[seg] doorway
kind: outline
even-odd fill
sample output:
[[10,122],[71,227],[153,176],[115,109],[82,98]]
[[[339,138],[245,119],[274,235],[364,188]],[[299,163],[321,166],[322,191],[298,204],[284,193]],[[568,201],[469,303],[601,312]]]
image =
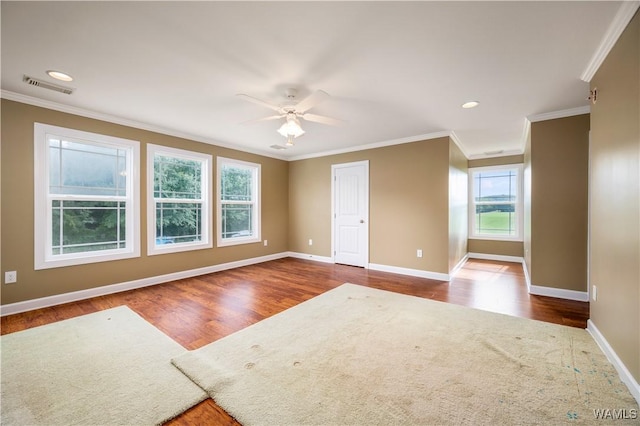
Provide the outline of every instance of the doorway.
[[367,268],[369,259],[369,161],[364,161],[332,165],[332,243],[333,261],[337,263]]

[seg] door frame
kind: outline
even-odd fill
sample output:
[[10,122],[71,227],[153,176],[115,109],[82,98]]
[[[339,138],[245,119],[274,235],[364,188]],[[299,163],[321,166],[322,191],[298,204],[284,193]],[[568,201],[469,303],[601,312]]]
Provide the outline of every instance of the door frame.
[[336,192],[335,186],[336,180],[336,170],[340,168],[344,168],[356,166],[364,166],[365,174],[365,179],[364,183],[365,187],[365,211],[364,215],[365,227],[364,262],[364,268],[369,270],[369,259],[370,227],[369,221],[370,211],[370,187],[369,182],[370,178],[369,173],[369,160],[363,160],[354,162],[334,164],[331,165],[331,255],[332,263],[335,263],[336,253],[336,204],[335,200]]

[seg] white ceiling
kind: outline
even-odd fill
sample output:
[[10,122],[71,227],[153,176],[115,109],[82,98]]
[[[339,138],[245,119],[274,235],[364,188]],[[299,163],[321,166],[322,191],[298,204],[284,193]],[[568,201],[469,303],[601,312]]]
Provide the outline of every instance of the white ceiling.
[[[486,156],[486,152],[522,153],[526,116],[588,106],[588,83],[580,79],[610,28],[622,3],[586,1],[554,2],[103,2],[1,2],[1,85],[4,98],[40,100],[68,107],[73,111],[118,119],[203,141],[283,158],[298,158],[374,144],[418,140],[427,136],[454,132],[467,157]],[[309,112],[346,120],[341,128],[302,121],[306,134],[297,139],[295,148],[278,152],[269,146],[284,143],[277,120],[243,125],[244,121],[272,115],[273,111],[237,98],[239,92],[277,104],[286,104],[284,93],[287,87],[297,87],[301,97],[321,89],[332,97]],[[77,89],[71,96],[27,85],[22,80],[24,74],[55,83],[44,71],[51,69],[67,72],[76,79],[70,83],[57,83]],[[476,99],[481,105],[473,109],[461,109],[462,102]]]

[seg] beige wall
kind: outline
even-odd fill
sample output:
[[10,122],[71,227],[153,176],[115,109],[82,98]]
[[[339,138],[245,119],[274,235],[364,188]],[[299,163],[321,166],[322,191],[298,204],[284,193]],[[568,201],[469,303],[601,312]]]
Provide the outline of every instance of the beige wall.
[[575,116],[531,123],[531,263],[529,271],[532,285],[587,292],[587,254],[588,214],[589,114]]
[[[289,162],[289,250],[295,252],[330,257],[332,232],[331,227],[331,160],[327,157]],[[348,160],[335,161],[341,163],[361,160],[364,158],[355,158]],[[312,239],[313,245],[308,245],[308,241]]]
[[[1,285],[2,305],[27,300],[198,268],[286,251],[288,247],[288,190],[288,166],[287,162],[151,132],[45,109],[2,99],[1,191],[2,195],[2,271],[13,270],[18,271],[18,283]],[[49,124],[141,141],[141,257],[132,259],[34,271],[34,189],[33,134],[34,122]],[[169,146],[260,163],[262,167],[262,239],[268,239],[269,247],[264,247],[262,243],[152,256],[146,256],[146,162],[146,143]]]
[[[475,253],[495,255],[506,256],[523,257],[524,253],[523,242],[517,241],[502,241],[494,240],[468,239],[468,249],[469,253]],[[496,157],[472,160],[468,161],[468,168],[518,164],[522,164],[524,160],[524,155],[513,155],[509,156]]]
[[449,193],[449,272],[451,272],[467,253],[468,229],[468,174],[467,159],[458,146],[450,139],[449,146],[449,177],[448,181]]
[[494,255],[518,257],[521,258],[524,252],[523,247],[523,242],[517,241],[484,240],[474,239],[468,239],[468,249],[469,253],[489,254]]
[[[291,162],[289,168],[290,219],[289,243],[290,251],[331,257],[331,165],[358,161],[369,160],[370,184],[370,263],[442,273],[449,273],[448,237],[449,167],[449,137]],[[416,258],[416,249],[423,249],[423,258]],[[308,239],[313,239],[313,246],[308,245]]]
[[636,14],[591,81],[591,88],[598,88],[597,104],[591,106],[591,153],[590,250],[591,284],[597,286],[597,301],[591,301],[591,320],[601,332],[636,380],[640,382],[640,42],[640,13]]

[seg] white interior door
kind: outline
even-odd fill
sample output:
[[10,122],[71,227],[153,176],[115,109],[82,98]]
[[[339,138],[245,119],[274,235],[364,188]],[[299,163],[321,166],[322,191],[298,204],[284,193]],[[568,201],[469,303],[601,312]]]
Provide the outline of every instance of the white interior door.
[[332,165],[333,185],[333,244],[334,262],[344,264],[362,267],[367,267],[368,263],[369,231],[368,221],[369,217],[369,181],[368,161],[361,162]]

